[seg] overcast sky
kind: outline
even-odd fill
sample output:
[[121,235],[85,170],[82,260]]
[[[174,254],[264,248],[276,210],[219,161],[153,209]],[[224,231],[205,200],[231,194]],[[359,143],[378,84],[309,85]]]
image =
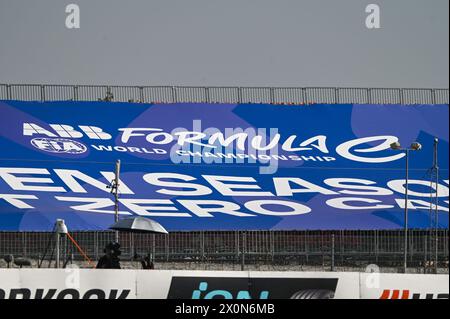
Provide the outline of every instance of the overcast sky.
[[[100,84],[150,85],[247,86],[318,86],[359,87],[423,87],[449,88],[449,0],[439,0],[205,0],[0,0],[0,83]],[[365,7],[371,3],[377,3],[381,9],[381,29],[367,29]],[[66,29],[65,6],[74,2],[80,6],[80,29]]]

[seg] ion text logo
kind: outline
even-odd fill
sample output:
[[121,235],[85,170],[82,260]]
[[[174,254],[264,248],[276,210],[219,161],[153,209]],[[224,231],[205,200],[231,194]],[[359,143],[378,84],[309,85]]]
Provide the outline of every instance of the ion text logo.
[[87,151],[87,149],[85,145],[79,142],[67,139],[59,138],[35,138],[31,140],[31,144],[35,147],[41,150],[54,153],[78,154],[81,154]]
[[237,277],[173,277],[169,291],[168,299],[264,299],[328,299],[333,298],[337,286],[338,278],[259,278]]
[[[192,294],[192,299],[202,299],[202,293],[204,293],[203,299],[212,299],[217,298],[230,299],[234,299],[233,293],[227,290],[212,290],[209,292],[207,292],[208,286],[208,282],[200,282],[198,290],[194,290]],[[249,290],[241,290],[236,295],[235,299],[252,299]],[[269,291],[265,290],[260,292],[259,299],[268,299]]]

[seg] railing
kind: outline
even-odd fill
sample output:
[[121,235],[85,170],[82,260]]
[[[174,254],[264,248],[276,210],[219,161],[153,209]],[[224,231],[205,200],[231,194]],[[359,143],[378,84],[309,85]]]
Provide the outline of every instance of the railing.
[[196,87],[174,86],[124,86],[92,85],[38,85],[16,84],[0,84],[0,100],[49,101],[93,101],[102,100],[120,102],[158,103],[192,102],[205,103],[259,103],[282,104],[315,104],[319,103],[340,104],[449,104],[449,90],[433,88],[428,89],[414,88],[341,88],[307,87],[303,88],[297,87]]
[[[132,260],[136,253],[143,255],[150,253],[157,263],[169,262],[250,265],[282,265],[321,266],[329,269],[335,267],[364,267],[370,264],[376,264],[382,267],[400,267],[403,263],[403,234],[402,230],[381,231],[377,230],[365,231],[344,231],[218,231],[172,232],[167,235],[120,233],[122,260]],[[52,233],[36,232],[0,232],[0,257],[11,254],[17,257],[39,259],[43,257],[48,261],[54,254],[54,240]],[[438,261],[441,268],[448,268],[449,253],[448,240],[448,230],[439,230],[436,237],[434,231],[411,230],[409,237],[408,263],[410,267],[432,266],[435,259],[436,238],[438,238]],[[103,249],[107,243],[114,240],[114,231],[90,231],[88,232],[75,232],[71,234],[91,259],[96,260],[103,255]],[[63,260],[73,256],[73,260],[82,260],[82,257],[71,243],[65,237],[62,243],[63,251]],[[47,261],[44,266],[49,266]]]

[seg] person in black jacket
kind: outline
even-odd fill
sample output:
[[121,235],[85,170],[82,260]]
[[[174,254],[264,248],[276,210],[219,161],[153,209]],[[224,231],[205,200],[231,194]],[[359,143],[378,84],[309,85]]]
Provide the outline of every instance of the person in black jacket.
[[121,255],[120,246],[120,244],[115,242],[111,242],[106,245],[104,250],[105,254],[105,255],[100,258],[96,267],[98,269],[121,269],[119,256]]
[[154,269],[154,264],[152,260],[151,259],[150,254],[149,254],[141,260],[142,269],[146,269],[151,270],[149,269]]
[[135,261],[139,261],[141,263],[142,269],[144,269],[149,270],[154,269],[154,264],[152,260],[152,258],[150,254],[148,254],[144,257],[136,253],[135,252],[134,259]]

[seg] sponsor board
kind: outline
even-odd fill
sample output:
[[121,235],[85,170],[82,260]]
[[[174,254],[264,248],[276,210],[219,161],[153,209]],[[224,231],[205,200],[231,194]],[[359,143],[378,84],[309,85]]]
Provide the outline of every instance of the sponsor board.
[[[405,190],[404,153],[391,150],[390,143],[400,141],[404,146],[418,140],[424,147],[410,156],[409,200],[407,204],[410,211],[409,227],[414,228],[428,228],[430,208],[438,211],[439,228],[448,228],[449,194],[448,163],[448,105],[321,105],[288,107],[262,104],[149,104],[86,102],[0,102],[0,230],[49,231],[57,218],[64,219],[70,230],[90,230],[107,229],[114,221],[114,203],[108,186],[114,177],[114,163],[118,159],[122,160],[119,203],[121,216],[143,216],[159,221],[168,231],[263,229],[277,230],[304,229],[398,229],[403,227],[404,194]],[[434,137],[439,138],[440,179],[438,184],[430,182]]]
[[226,280],[222,277],[218,278],[214,277],[172,277],[168,298],[171,299],[273,299],[332,299],[334,296],[338,279],[310,278],[226,278]]
[[[0,299],[166,299],[255,299],[259,300],[278,299],[431,299],[448,299],[449,288],[448,275],[420,275],[312,272],[264,272],[208,271],[128,270],[44,269],[1,269],[0,274]],[[367,279],[375,275],[379,276],[379,282]]]
[[423,274],[419,275],[405,274],[398,275],[394,274],[373,274],[361,273],[360,283],[361,287],[361,298],[366,299],[449,299],[449,279],[448,275],[439,275]]
[[86,270],[75,268],[68,268],[59,270],[39,269],[22,269],[18,270],[4,269],[0,270],[0,299],[125,299],[136,298],[137,294],[136,287],[136,272],[132,271],[110,270],[102,270],[101,272],[94,270]]

